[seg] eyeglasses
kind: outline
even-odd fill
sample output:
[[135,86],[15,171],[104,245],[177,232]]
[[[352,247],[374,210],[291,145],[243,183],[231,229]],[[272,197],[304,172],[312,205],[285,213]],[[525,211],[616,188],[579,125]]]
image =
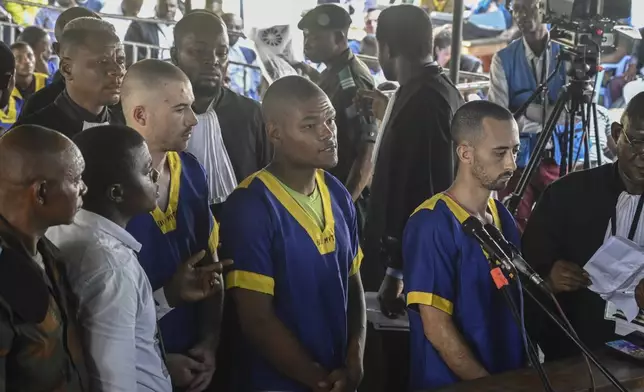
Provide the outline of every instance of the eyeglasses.
[[644,141],[642,140],[631,140],[626,133],[626,132],[622,126],[621,131],[623,136],[633,152],[640,155],[644,155]]

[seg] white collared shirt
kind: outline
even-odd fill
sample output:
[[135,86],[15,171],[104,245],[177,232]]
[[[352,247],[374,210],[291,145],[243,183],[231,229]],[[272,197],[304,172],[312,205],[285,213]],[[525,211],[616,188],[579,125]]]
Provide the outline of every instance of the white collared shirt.
[[45,235],[60,249],[66,264],[66,272],[73,291],[79,299],[79,319],[91,380],[92,390],[122,392],[171,392],[172,388],[169,376],[163,362],[156,335],[157,320],[152,289],[148,279],[138,261],[136,253],[142,246],[127,231],[106,218],[85,210],[80,210],[71,225],[50,228]]

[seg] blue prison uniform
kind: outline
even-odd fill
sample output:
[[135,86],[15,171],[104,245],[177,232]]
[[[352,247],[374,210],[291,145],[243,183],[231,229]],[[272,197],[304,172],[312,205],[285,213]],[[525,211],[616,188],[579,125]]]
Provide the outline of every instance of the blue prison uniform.
[[[355,208],[348,192],[336,178],[320,169],[315,176],[322,200],[325,225],[323,231],[270,172],[263,170],[243,181],[226,202],[221,220],[221,254],[223,258],[232,258],[235,262],[226,277],[226,289],[242,288],[272,296],[276,315],[295,336],[314,361],[329,371],[344,367],[348,341],[347,307],[348,303],[348,278],[358,272],[362,258],[358,240]],[[278,372],[247,340],[240,336],[237,347],[241,352],[233,377],[233,390],[237,392],[254,391],[274,391],[307,392],[308,388]]]
[[[129,222],[126,229],[143,245],[139,255],[139,261],[149,279],[154,292],[161,289],[172,277],[180,264],[196,253],[205,250],[210,254],[216,252],[218,241],[218,230],[209,208],[209,190],[204,170],[195,157],[188,153],[168,152],[167,157],[171,176],[168,207],[164,212],[158,207],[150,213],[138,215]],[[191,303],[175,308],[163,317],[159,323],[165,350],[169,353],[185,353],[198,343],[198,303]]]
[[[451,315],[455,324],[475,357],[489,373],[493,374],[517,369],[524,366],[524,348],[521,333],[502,294],[496,287],[491,277],[487,258],[476,240],[464,232],[461,225],[470,215],[446,194],[440,193],[423,203],[410,218],[404,232],[403,242],[404,278],[410,325],[411,361],[410,390],[425,390],[449,385],[460,381],[443,360],[425,335],[418,305],[432,306]],[[506,239],[515,245],[519,245],[519,233],[513,218],[500,202],[490,199],[488,208],[494,219],[495,225],[500,228]],[[519,294],[515,285],[511,285],[515,303],[519,304]]]
[[[11,93],[11,95],[6,111],[0,111],[0,127],[8,130],[16,121],[26,101],[16,86]],[[51,80],[47,74],[39,73],[36,72],[33,79],[35,84],[34,89],[34,93],[49,85]]]

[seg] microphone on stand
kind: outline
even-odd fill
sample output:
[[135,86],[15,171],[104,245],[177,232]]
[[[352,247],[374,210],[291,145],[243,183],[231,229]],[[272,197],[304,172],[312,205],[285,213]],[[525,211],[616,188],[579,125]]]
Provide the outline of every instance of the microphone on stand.
[[464,231],[471,236],[474,237],[487,253],[495,257],[501,264],[502,268],[508,272],[514,272],[514,268],[510,258],[511,254],[507,254],[495,240],[491,236],[486,230],[480,220],[470,215],[462,224]]
[[485,224],[484,228],[495,242],[499,244],[500,248],[504,250],[509,257],[510,261],[519,272],[542,290],[548,294],[552,293],[549,287],[541,277],[527,262],[513,244],[506,240],[497,227],[491,224]]

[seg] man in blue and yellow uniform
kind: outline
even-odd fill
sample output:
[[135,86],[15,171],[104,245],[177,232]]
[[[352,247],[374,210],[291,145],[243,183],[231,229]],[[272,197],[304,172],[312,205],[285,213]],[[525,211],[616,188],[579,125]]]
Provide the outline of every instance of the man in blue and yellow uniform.
[[46,74],[35,72],[35,60],[34,53],[30,46],[23,42],[17,42],[10,46],[16,61],[15,82],[15,86],[12,91],[10,99],[6,109],[0,112],[0,126],[6,129],[10,128],[16,121],[26,100],[32,95],[49,84],[49,76]]
[[339,157],[337,165],[329,171],[345,184],[353,199],[357,202],[359,226],[361,231],[364,219],[368,194],[365,190],[371,179],[373,149],[375,145],[377,128],[373,117],[363,115],[354,102],[358,89],[373,90],[374,81],[367,66],[353,54],[349,47],[348,38],[348,31],[351,24],[351,17],[345,9],[336,4],[324,4],[318,6],[305,14],[297,26],[304,32],[304,49],[306,57],[313,62],[325,64],[326,68],[319,76],[317,83],[330,99],[337,113],[336,119]]
[[[511,113],[504,108],[488,101],[473,101],[459,108],[452,122],[452,137],[457,146],[459,165],[455,181],[447,191],[436,195],[421,205],[408,221],[403,238],[404,278],[410,322],[411,356],[410,387],[412,391],[426,390],[520,368],[525,364],[521,334],[509,308],[492,280],[487,258],[476,240],[464,232],[460,224],[472,215],[483,222],[496,225],[510,242],[519,245],[519,234],[515,221],[501,203],[491,197],[491,192],[505,188],[516,167],[515,160],[520,145],[517,125]],[[514,284],[511,289],[518,304],[518,293]]]
[[[215,367],[214,363],[218,340],[218,332],[223,303],[220,277],[210,274],[216,254],[218,239],[217,225],[210,212],[207,179],[203,168],[194,156],[184,152],[197,119],[191,108],[194,98],[190,81],[182,71],[170,63],[159,60],[148,59],[136,63],[130,67],[123,83],[121,101],[128,126],[138,131],[146,139],[152,158],[152,165],[159,173],[157,207],[151,213],[135,216],[127,226],[127,230],[143,246],[138,258],[150,281],[158,307],[159,326],[167,358],[166,362],[173,384],[177,388],[200,392],[209,386]],[[204,281],[204,294],[195,298],[187,298],[172,289],[186,272],[194,271],[194,281]]]
[[337,163],[335,112],[330,101],[321,89],[308,80],[298,76],[290,76],[278,80],[267,90],[262,106],[269,137],[275,148],[274,160],[267,168],[246,179],[228,199],[221,220],[222,256],[238,260],[226,277],[226,288],[234,300],[243,336],[238,338],[239,359],[236,365],[232,390],[240,392],[263,391],[354,391],[362,378],[362,363],[366,326],[365,302],[359,270],[362,254],[358,241],[356,213],[350,194],[337,179],[325,171]]

